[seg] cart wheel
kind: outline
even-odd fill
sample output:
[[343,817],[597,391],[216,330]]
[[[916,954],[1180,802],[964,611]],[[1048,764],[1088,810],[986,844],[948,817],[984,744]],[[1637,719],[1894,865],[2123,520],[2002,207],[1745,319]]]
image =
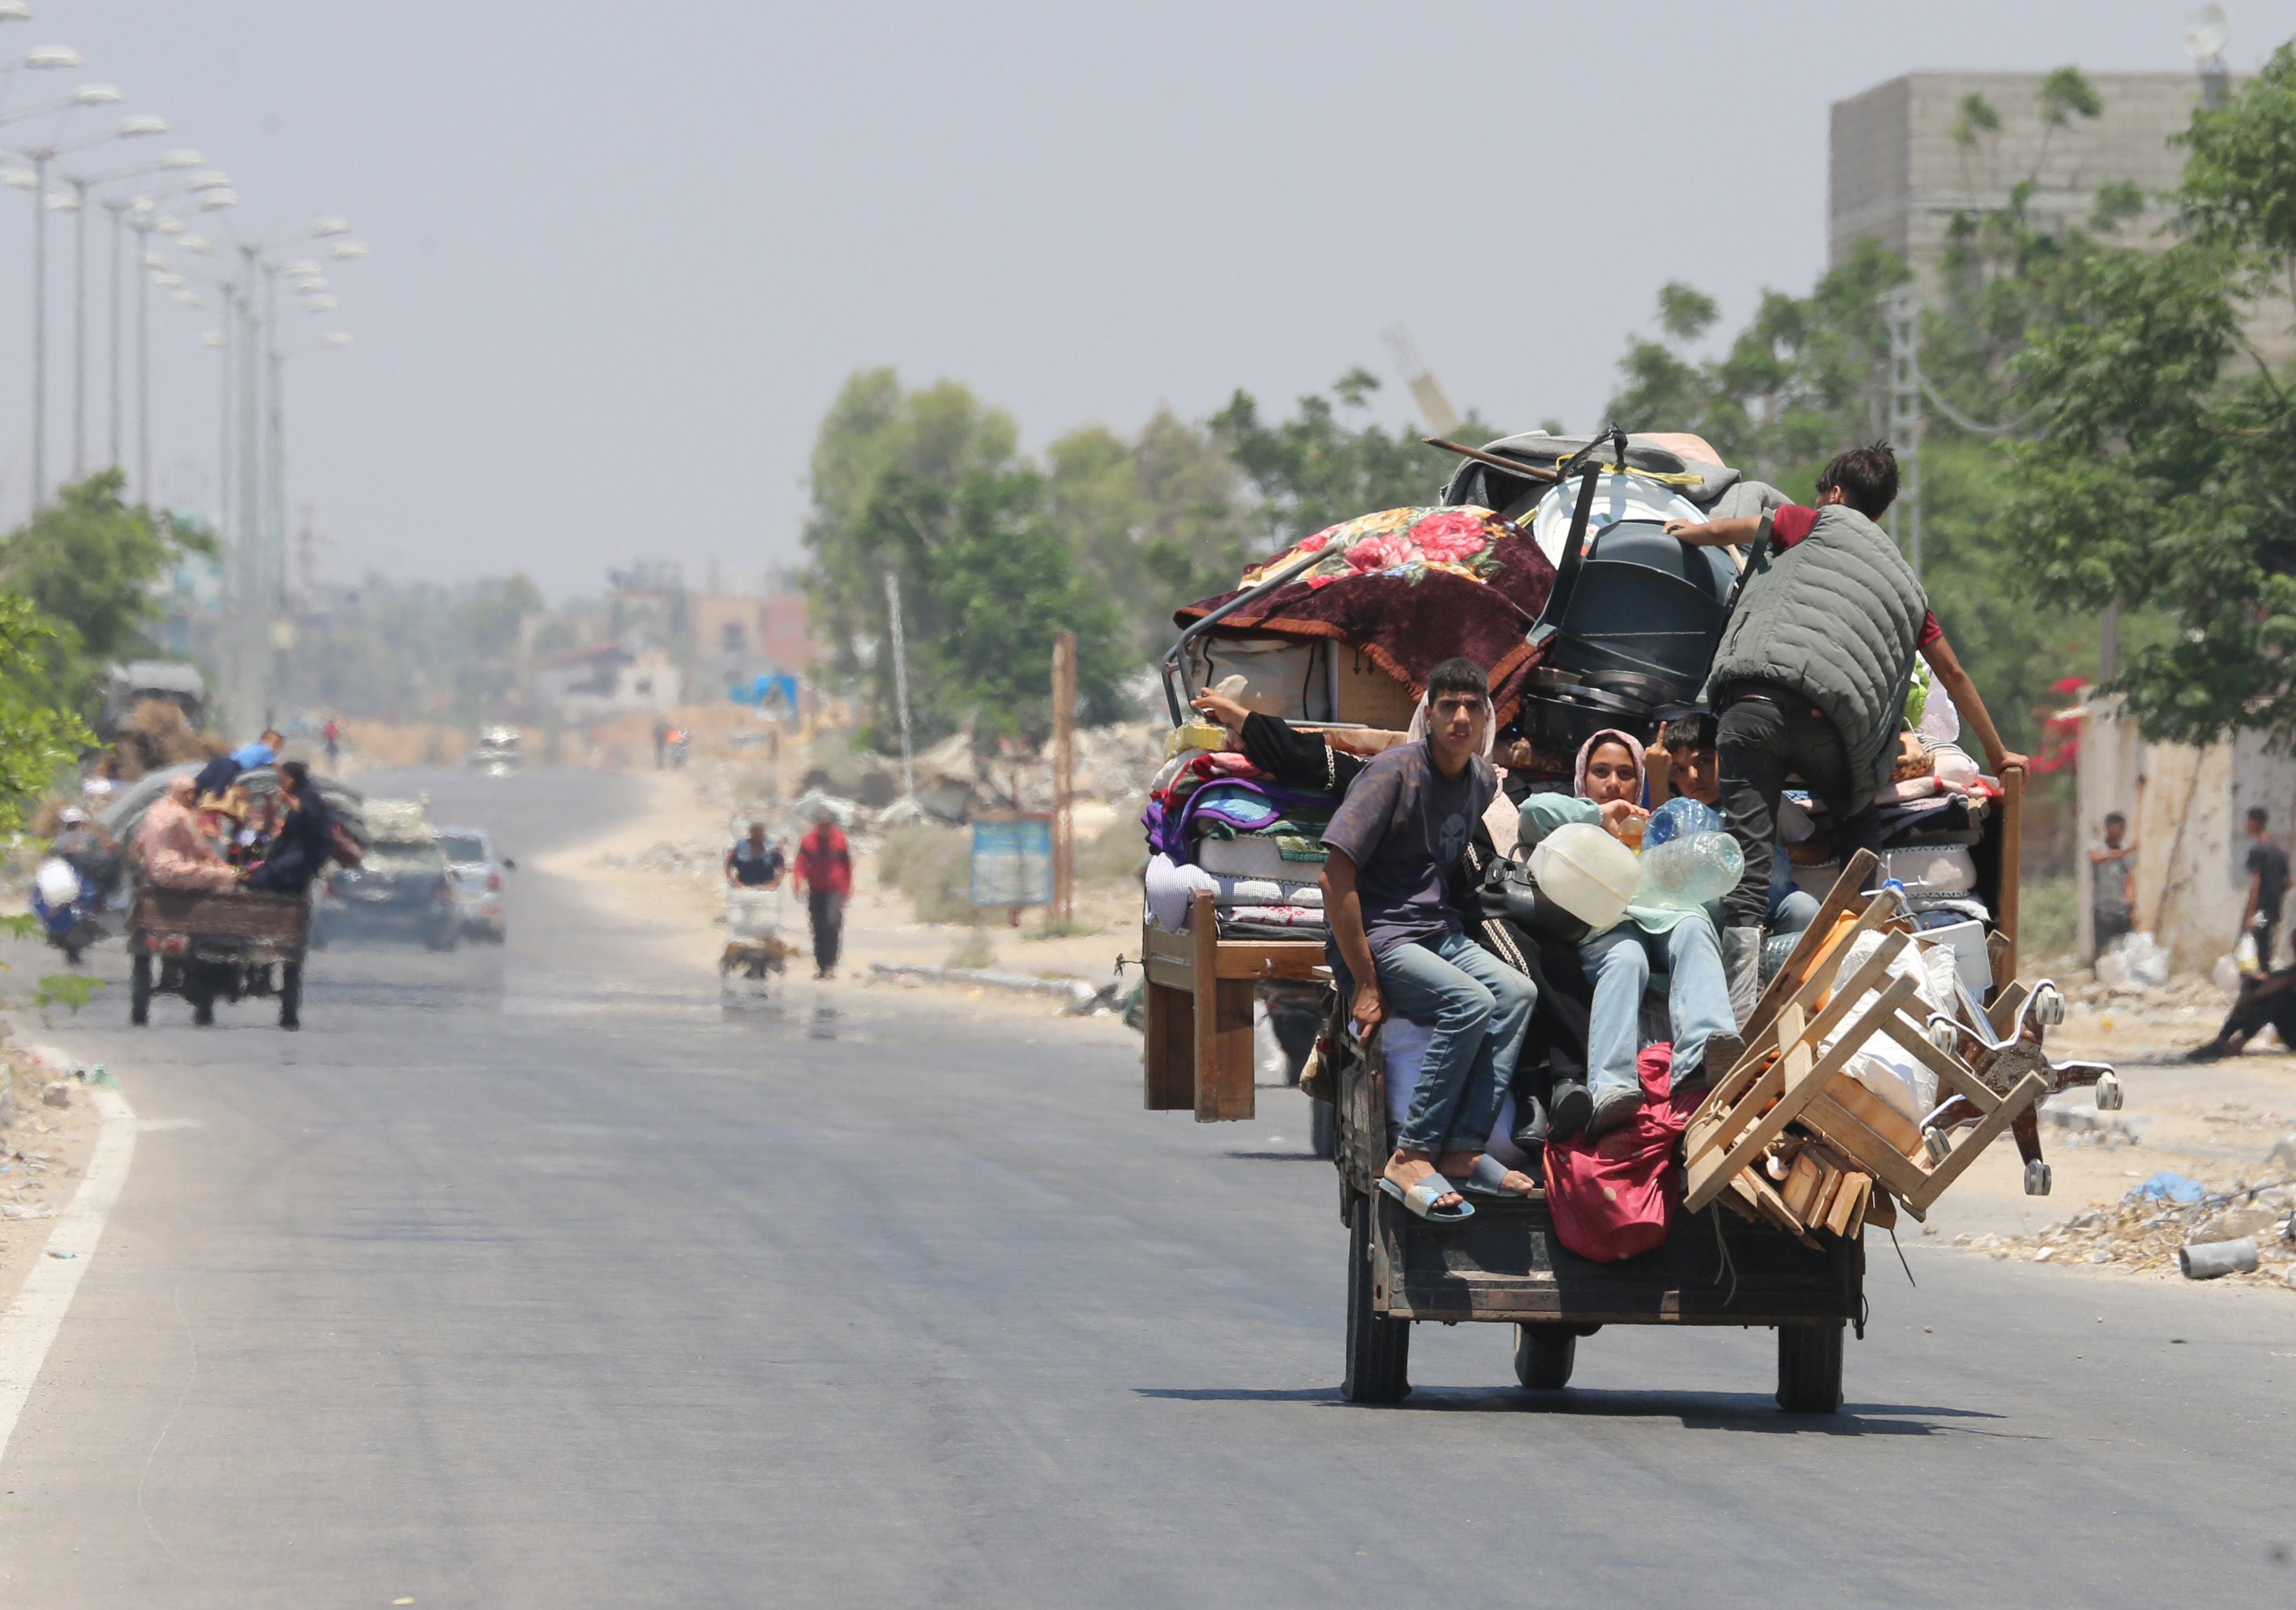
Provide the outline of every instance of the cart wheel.
[[150,1003],[152,991],[152,967],[151,956],[140,953],[132,959],[130,1022],[135,1026],[148,1026]]
[[1558,1391],[1567,1386],[1574,1368],[1577,1332],[1574,1327],[1546,1324],[1517,1324],[1514,1369],[1521,1385],[1534,1391]]
[[1310,1101],[1310,1138],[1312,1153],[1317,1159],[1331,1160],[1335,1156],[1336,1138],[1335,1108],[1332,1104],[1321,1101]]
[[282,963],[278,990],[280,1004],[279,1025],[284,1031],[294,1031],[299,1029],[299,1006],[302,990],[302,965],[299,963]]
[[2065,1011],[2065,1001],[2061,992],[2053,984],[2044,983],[2034,992],[2028,1007],[2032,1022],[2039,1027],[2049,1028],[2062,1025]]
[[2095,1105],[2100,1111],[2120,1111],[2124,1104],[2121,1086],[2116,1075],[2110,1072],[2100,1075],[2095,1087]]
[[2024,1178],[2024,1193],[2031,1196],[2045,1196],[2050,1195],[2053,1180],[2051,1167],[2046,1161],[2036,1159],[2026,1164]]
[[1775,1397],[1780,1408],[1788,1413],[1830,1414],[1840,1411],[1842,1402],[1842,1379],[1845,1327],[1841,1321],[1815,1326],[1783,1326],[1778,1328],[1778,1378]]
[[1350,1221],[1346,1366],[1341,1394],[1348,1401],[1358,1403],[1390,1403],[1401,1401],[1411,1390],[1406,1377],[1411,1322],[1385,1318],[1374,1311],[1372,1221],[1376,1203],[1367,1195],[1356,1202]]

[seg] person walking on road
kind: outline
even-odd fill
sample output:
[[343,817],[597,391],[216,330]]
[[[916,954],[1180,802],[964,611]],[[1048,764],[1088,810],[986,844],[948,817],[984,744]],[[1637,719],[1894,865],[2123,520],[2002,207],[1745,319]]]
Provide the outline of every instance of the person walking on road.
[[2284,899],[2290,879],[2290,857],[2268,834],[2268,813],[2264,807],[2253,807],[2247,811],[2246,824],[2251,843],[2245,862],[2251,879],[2243,921],[2243,930],[2254,935],[2259,972],[2269,973]]
[[328,769],[331,775],[338,771],[340,742],[342,730],[339,719],[331,715],[322,730]]
[[2117,810],[2104,817],[2102,840],[2087,851],[2092,871],[2092,910],[2094,949],[2092,959],[2134,929],[2134,858],[2137,846],[2127,838],[2127,817]]
[[849,845],[828,805],[816,807],[816,825],[799,843],[791,875],[793,885],[807,891],[817,980],[833,978],[841,939],[842,909],[851,888],[851,864]]

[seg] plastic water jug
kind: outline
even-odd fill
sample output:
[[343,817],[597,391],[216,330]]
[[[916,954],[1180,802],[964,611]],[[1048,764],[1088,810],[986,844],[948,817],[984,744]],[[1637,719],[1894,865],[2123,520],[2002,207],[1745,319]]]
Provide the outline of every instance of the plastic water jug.
[[1532,850],[1529,868],[1540,891],[1560,907],[1599,932],[1615,924],[1623,916],[1638,881],[1640,868],[1636,855],[1598,825],[1570,822],[1554,830]]
[[51,909],[60,909],[70,906],[79,899],[81,891],[80,874],[69,863],[58,857],[42,860],[36,873],[35,883],[41,899]]
[[1726,826],[1720,812],[1701,801],[1685,796],[1669,800],[1652,812],[1644,838],[1644,850],[1698,833],[1724,831]]
[[1734,838],[1726,832],[1702,831],[1648,849],[1640,858],[1640,879],[1633,904],[1671,909],[1692,909],[1721,897],[1737,885],[1743,873],[1743,855]]

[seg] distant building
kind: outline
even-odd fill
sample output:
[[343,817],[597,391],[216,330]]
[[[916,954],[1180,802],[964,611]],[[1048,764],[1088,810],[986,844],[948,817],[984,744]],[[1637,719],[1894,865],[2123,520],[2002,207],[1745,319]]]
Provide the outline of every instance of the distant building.
[[649,651],[631,652],[612,644],[551,656],[537,664],[530,680],[536,705],[554,709],[570,721],[636,711],[667,711],[682,702],[685,678],[680,669],[662,654]]
[[[2037,223],[2087,219],[2105,183],[2128,180],[2150,195],[2181,185],[2185,152],[2169,141],[2187,127],[2202,92],[2193,72],[2088,74],[2103,106],[2097,119],[2076,117],[2053,131],[2042,121],[2039,97],[2045,74],[1928,70],[1897,78],[1832,106],[1829,187],[1829,261],[1839,267],[1863,236],[1875,238],[1906,259],[1926,281],[1947,249],[1954,216],[2005,209],[2016,185],[2032,183],[2027,210]],[[1972,131],[1966,144],[1955,136],[1964,100],[1972,94],[1982,97],[2001,120],[1998,132]],[[2169,216],[2150,209],[2123,228],[2127,241],[2148,240]]]

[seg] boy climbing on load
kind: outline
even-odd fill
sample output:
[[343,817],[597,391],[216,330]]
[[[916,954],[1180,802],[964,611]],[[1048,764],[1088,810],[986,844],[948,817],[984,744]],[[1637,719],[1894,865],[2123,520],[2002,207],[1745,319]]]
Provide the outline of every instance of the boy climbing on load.
[[1786,505],[1762,517],[1669,523],[1668,533],[1693,546],[1754,545],[1713,662],[1707,694],[1718,716],[1721,806],[1745,857],[1742,880],[1724,899],[1723,951],[1734,1008],[1742,1023],[1755,1001],[1763,917],[1768,902],[1778,805],[1788,776],[1796,775],[1833,809],[1837,847],[1846,858],[1870,836],[1874,797],[1890,781],[1916,653],[1980,739],[1993,775],[2026,766],[2025,757],[2008,751],[1929,607],[1920,581],[1876,522],[1897,496],[1898,466],[1887,442],[1878,442],[1836,456],[1817,479],[1817,507]]
[[1448,1223],[1473,1214],[1453,1182],[1472,1179],[1480,1187],[1525,1195],[1536,1187],[1529,1177],[1481,1156],[1521,1049],[1537,994],[1531,982],[1466,937],[1464,915],[1452,905],[1447,884],[1498,784],[1494,768],[1482,754],[1491,718],[1487,678],[1473,661],[1454,657],[1432,669],[1425,695],[1426,737],[1380,752],[1356,777],[1323,834],[1329,855],[1321,880],[1342,990],[1350,990],[1350,1015],[1365,1036],[1391,1014],[1433,1025],[1420,1076],[1380,1187],[1419,1217]]

